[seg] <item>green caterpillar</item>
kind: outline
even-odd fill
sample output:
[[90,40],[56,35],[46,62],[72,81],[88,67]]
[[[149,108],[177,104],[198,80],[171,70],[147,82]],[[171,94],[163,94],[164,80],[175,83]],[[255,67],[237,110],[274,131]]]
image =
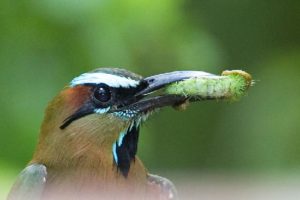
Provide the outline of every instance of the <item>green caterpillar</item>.
[[166,87],[164,92],[167,94],[178,95],[182,95],[188,98],[196,100],[211,99],[218,99],[237,100],[244,95],[248,89],[253,83],[251,75],[243,71],[239,70],[233,70],[231,71],[227,70],[222,72],[221,76],[214,75],[212,74],[208,74],[204,73],[204,75],[191,78],[171,84]]

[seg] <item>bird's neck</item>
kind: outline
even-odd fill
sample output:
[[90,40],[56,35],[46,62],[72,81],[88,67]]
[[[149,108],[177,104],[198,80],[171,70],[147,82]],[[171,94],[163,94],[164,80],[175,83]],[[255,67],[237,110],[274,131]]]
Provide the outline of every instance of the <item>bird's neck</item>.
[[[35,154],[33,160],[35,162],[39,162],[45,164],[49,166],[63,168],[81,168],[98,167],[105,168],[113,166],[113,161],[112,144],[117,140],[120,130],[113,130],[108,134],[104,135],[102,130],[107,130],[103,127],[96,127],[91,129],[91,126],[84,124],[80,124],[85,122],[78,120],[75,126],[70,125],[67,130],[63,131],[56,127],[51,134],[46,134],[45,138],[42,134]],[[93,121],[93,117],[94,118],[99,118],[96,116],[89,116],[90,120],[88,121]],[[95,121],[100,119],[95,119]]]
[[[131,164],[128,176],[125,178],[118,168],[113,157],[112,146],[119,136],[120,130],[117,126],[108,126],[109,124],[102,123],[102,127],[96,126],[92,129],[89,128],[100,120],[98,115],[90,115],[88,120],[78,119],[75,124],[69,125],[65,132],[55,128],[51,134],[41,135],[38,146],[31,163],[38,163],[43,164],[47,167],[48,177],[48,182],[55,191],[59,188],[63,188],[63,190],[70,191],[76,193],[73,188],[78,188],[82,191],[86,190],[99,193],[105,193],[104,189],[108,186],[111,190],[119,193],[122,188],[126,191],[144,191],[147,185],[147,172],[141,161],[137,157]],[[108,130],[107,135],[103,136],[103,130]],[[42,129],[48,129],[47,125],[43,125]],[[50,195],[53,191],[50,189]],[[87,187],[82,188],[83,185]]]

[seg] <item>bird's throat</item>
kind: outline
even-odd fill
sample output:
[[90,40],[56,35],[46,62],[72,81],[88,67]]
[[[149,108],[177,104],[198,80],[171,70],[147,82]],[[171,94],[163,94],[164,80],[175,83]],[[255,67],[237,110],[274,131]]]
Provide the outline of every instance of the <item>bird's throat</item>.
[[73,169],[98,169],[104,171],[107,169],[112,170],[114,167],[116,172],[117,170],[113,157],[112,146],[118,138],[121,131],[128,127],[128,123],[121,121],[113,121],[96,114],[93,114],[77,120],[76,123],[70,125],[67,129],[61,130],[55,121],[48,121],[42,125],[41,132],[37,149],[33,157],[32,163],[40,163],[46,165],[47,167]]

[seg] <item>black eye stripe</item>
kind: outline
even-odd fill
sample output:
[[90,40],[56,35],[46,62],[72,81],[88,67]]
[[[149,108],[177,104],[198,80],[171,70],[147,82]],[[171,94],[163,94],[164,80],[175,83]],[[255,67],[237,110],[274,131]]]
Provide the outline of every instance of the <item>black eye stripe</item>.
[[126,88],[118,87],[120,88],[110,87],[103,83],[99,84],[83,84],[90,88],[91,93],[90,97],[76,112],[67,117],[59,128],[64,129],[68,126],[73,122],[87,115],[95,113],[95,110],[101,108],[114,107],[115,109],[126,106],[139,100],[142,97],[135,97],[135,93],[141,89],[133,87]]

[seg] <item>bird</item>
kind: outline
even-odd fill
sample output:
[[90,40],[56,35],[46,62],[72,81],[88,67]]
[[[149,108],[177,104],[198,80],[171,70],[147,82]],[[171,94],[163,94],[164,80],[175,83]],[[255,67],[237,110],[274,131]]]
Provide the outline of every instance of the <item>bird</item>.
[[32,158],[17,178],[6,200],[83,199],[147,199],[174,200],[179,198],[174,184],[166,178],[156,175],[150,174],[137,155],[140,127],[152,113],[166,106],[174,106],[182,104],[188,99],[184,96],[163,94],[155,94],[169,84],[195,76],[192,71],[177,71],[150,76],[145,78],[127,70],[119,68],[98,68],[92,71],[84,73],[75,78],[51,101],[46,109],[44,119],[41,126],[37,146]]

